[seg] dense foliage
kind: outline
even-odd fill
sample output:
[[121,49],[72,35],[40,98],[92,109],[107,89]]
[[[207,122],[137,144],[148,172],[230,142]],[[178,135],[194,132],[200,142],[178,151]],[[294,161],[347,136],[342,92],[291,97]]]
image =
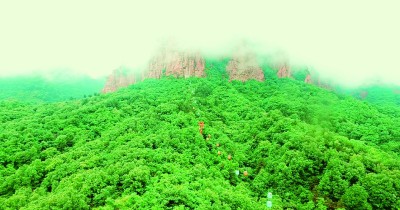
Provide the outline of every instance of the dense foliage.
[[[272,209],[396,209],[400,208],[400,116],[394,111],[382,112],[372,105],[294,80],[273,78],[266,81],[229,82],[220,62],[210,62],[208,66],[208,78],[196,78],[184,79],[164,78],[156,80],[149,79],[114,93],[90,97],[83,99],[49,104],[31,105],[14,102],[1,102],[0,108],[0,208],[5,209],[238,209],[266,209],[267,193],[273,192]],[[199,132],[199,122],[204,122],[204,131]]]
[[69,79],[72,76],[61,75],[57,75],[51,79],[47,79],[42,76],[30,76],[22,77],[0,78],[0,100],[11,100],[27,102],[56,102],[83,98],[87,96],[99,93],[104,84],[104,79],[95,79],[84,77]]
[[389,105],[400,106],[400,87],[392,85],[381,85],[379,86],[375,85],[371,85],[373,86],[360,87],[355,89],[349,90],[347,90],[347,93],[349,93],[355,97],[373,104],[382,105]]

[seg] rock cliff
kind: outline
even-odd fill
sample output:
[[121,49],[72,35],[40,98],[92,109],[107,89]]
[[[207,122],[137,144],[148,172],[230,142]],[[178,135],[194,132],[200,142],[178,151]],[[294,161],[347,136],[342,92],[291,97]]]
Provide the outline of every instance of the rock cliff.
[[321,79],[318,75],[319,74],[308,73],[304,81],[305,83],[312,84],[317,86],[328,90],[332,90],[332,84],[325,79]]
[[306,78],[305,78],[304,82],[309,84],[313,84],[313,82],[311,74],[307,74]]
[[122,68],[115,69],[111,75],[109,75],[106,81],[104,88],[102,89],[102,93],[106,93],[113,92],[119,89],[119,88],[126,87],[136,82],[136,79],[132,73],[131,73],[127,70],[121,67]]
[[108,78],[104,87],[101,93],[106,93],[113,92],[119,89],[119,88],[128,86],[138,81],[143,80],[147,78],[161,78],[163,75],[168,76],[181,77],[186,78],[194,76],[197,77],[201,77],[205,76],[205,60],[199,53],[195,53],[183,51],[178,50],[171,47],[165,47],[161,49],[157,55],[150,59],[147,69],[143,71],[141,75],[135,75],[131,72],[122,68],[114,70],[112,74]]
[[290,67],[287,63],[286,63],[279,65],[279,69],[277,73],[277,76],[280,78],[290,78],[292,77]]
[[256,54],[244,46],[242,46],[237,49],[229,62],[226,67],[226,69],[229,75],[229,79],[230,81],[235,80],[246,81],[250,79],[254,79],[260,81],[264,81],[264,74],[261,68],[258,63]]
[[[198,53],[180,50],[173,45],[166,45],[159,50],[156,55],[150,59],[147,67],[139,74],[134,74],[123,68],[116,69],[108,78],[104,87],[102,93],[114,92],[120,88],[128,86],[142,80],[149,78],[153,78],[158,79],[164,76],[172,76],[180,78],[197,77],[205,77],[205,59]],[[243,82],[252,79],[264,82],[265,76],[258,59],[257,54],[244,43],[235,49],[231,59],[225,67],[226,71],[229,76],[229,81],[238,80]],[[292,69],[287,58],[283,55],[277,54],[268,60],[271,69],[273,69],[278,78],[295,78],[299,79],[299,73],[294,68],[292,76]],[[332,90],[330,83],[322,79],[316,74],[307,70],[302,76],[300,80],[302,80],[306,83],[315,85],[325,89]],[[397,94],[400,94],[397,89]]]
[[201,77],[205,76],[205,62],[203,57],[198,53],[187,52],[169,48],[165,48],[159,52],[159,54],[154,57],[150,60],[148,68],[143,74],[143,79],[148,78],[161,78],[163,75],[168,76],[181,77],[186,78],[194,76],[197,77]]
[[276,71],[276,74],[278,78],[293,78],[292,73],[292,71],[290,63],[288,57],[285,53],[281,52],[277,52],[273,54],[272,54],[270,58],[269,65],[270,68]]

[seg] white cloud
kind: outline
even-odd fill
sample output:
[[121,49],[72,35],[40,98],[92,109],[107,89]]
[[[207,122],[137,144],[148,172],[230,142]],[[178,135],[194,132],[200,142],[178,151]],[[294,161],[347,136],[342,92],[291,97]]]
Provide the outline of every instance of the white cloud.
[[243,38],[247,38],[264,46],[266,50],[273,49],[281,49],[287,52],[292,61],[311,65],[326,75],[348,84],[358,84],[368,79],[378,77],[385,81],[400,84],[400,70],[397,63],[400,45],[399,39],[400,35],[396,27],[400,14],[395,10],[400,5],[395,1],[368,2],[364,1],[333,1],[326,3],[322,1],[241,1],[193,1],[174,0],[170,1],[144,1],[138,4],[131,1],[60,1],[40,0],[32,2],[15,0],[0,2],[0,29],[2,33],[0,37],[0,76],[26,74],[35,71],[48,71],[59,68],[68,69],[74,72],[83,72],[95,76],[107,75],[111,70],[121,65],[136,67],[142,67],[157,47],[161,39],[172,37],[189,47],[202,49],[209,53],[221,53],[226,51],[232,43]]

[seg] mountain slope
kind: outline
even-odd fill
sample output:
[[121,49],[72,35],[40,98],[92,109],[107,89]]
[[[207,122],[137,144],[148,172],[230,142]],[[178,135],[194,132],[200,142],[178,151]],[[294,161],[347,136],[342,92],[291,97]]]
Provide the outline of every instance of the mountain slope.
[[56,75],[54,79],[49,80],[40,76],[12,77],[14,78],[0,78],[0,100],[16,100],[26,102],[55,102],[69,100],[73,98],[83,98],[88,95],[99,93],[104,83],[104,79],[94,79],[85,77],[79,78],[65,79],[69,76],[61,75]]
[[[272,79],[261,82],[251,80],[244,83],[237,81],[229,82],[220,63],[214,62],[207,67],[207,78],[176,79],[168,77],[146,80],[111,94],[96,96],[80,100],[51,104],[33,105],[5,102],[1,102],[0,153],[0,206],[6,209],[45,209],[50,208],[95,209],[183,209],[187,208],[214,209],[263,209],[267,200],[267,192],[273,192],[273,209],[291,208],[320,209],[344,207],[350,209],[382,209],[399,208],[400,186],[400,123],[399,116],[380,112],[374,106],[307,84],[289,79]],[[204,129],[200,132],[199,122],[204,122]]]

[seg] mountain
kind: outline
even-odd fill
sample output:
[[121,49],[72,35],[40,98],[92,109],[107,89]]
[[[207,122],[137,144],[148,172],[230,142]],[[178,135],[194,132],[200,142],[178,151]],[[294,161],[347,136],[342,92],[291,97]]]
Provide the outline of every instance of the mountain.
[[62,75],[53,75],[53,78],[46,78],[42,76],[32,76],[16,77],[0,78],[0,100],[14,100],[26,102],[55,102],[69,100],[75,98],[83,98],[89,95],[98,94],[104,85],[104,79],[94,79],[87,77],[74,77]]
[[242,45],[235,50],[233,55],[226,67],[226,70],[229,75],[230,81],[234,80],[238,80],[243,82],[248,80],[253,79],[260,81],[264,81],[265,77],[263,72],[258,61],[255,53],[251,51],[248,47]]
[[122,67],[119,68],[114,70],[112,74],[108,76],[105,84],[103,90],[102,88],[102,93],[106,93],[113,92],[117,91],[120,88],[126,87],[132,84],[136,83],[137,77],[126,68]]
[[[147,67],[138,71],[133,71],[126,68],[119,68],[115,70],[109,76],[101,93],[107,93],[114,92],[119,89],[143,80],[149,78],[159,79],[164,76],[169,76],[186,78],[193,77],[206,77],[205,66],[209,62],[211,62],[216,59],[212,57],[205,57],[199,52],[195,53],[187,50],[180,50],[172,44],[165,44],[150,60]],[[223,64],[230,81],[235,80],[244,82],[253,79],[260,81],[276,78],[289,78],[298,80],[327,89],[332,90],[334,85],[330,84],[326,79],[322,79],[316,71],[309,71],[308,68],[302,68],[291,66],[287,58],[282,56],[270,55],[266,55],[262,56],[257,54],[247,43],[243,43],[234,49],[232,55],[219,58],[219,60],[230,60]]]
[[155,57],[153,57],[149,63],[149,67],[144,72],[143,79],[148,78],[161,78],[162,75],[169,76],[182,77],[187,78],[193,76],[197,77],[201,77],[205,76],[204,68],[205,64],[204,58],[198,53],[194,53],[192,52],[179,50],[172,47],[165,47],[161,49]]
[[[82,99],[56,103],[28,104],[10,101],[0,101],[0,205],[2,209],[220,209],[267,209],[266,202],[271,200],[273,209],[400,209],[400,112],[393,107],[383,112],[374,105],[293,79],[272,77],[262,82],[252,79],[245,81],[230,80],[226,67],[230,59],[206,61],[204,70],[207,77],[176,78],[167,76],[157,79],[149,78],[112,93],[93,96]],[[267,77],[271,73],[264,70]]]
[[190,77],[201,77],[206,76],[204,71],[205,63],[204,59],[199,53],[195,53],[186,51],[179,50],[173,47],[168,45],[161,48],[155,56],[150,60],[147,68],[143,70],[139,73],[133,71],[126,68],[119,68],[113,71],[112,75],[109,75],[104,87],[101,93],[106,93],[113,92],[119,89],[143,80],[149,78],[154,78],[158,79],[164,76],[170,76],[187,78]]
[[368,85],[355,88],[349,88],[345,89],[345,88],[340,89],[341,92],[351,95],[361,100],[366,101],[373,104],[380,105],[390,104],[394,106],[400,106],[400,87],[393,85],[385,85],[381,84],[379,85],[371,84],[373,85]]

